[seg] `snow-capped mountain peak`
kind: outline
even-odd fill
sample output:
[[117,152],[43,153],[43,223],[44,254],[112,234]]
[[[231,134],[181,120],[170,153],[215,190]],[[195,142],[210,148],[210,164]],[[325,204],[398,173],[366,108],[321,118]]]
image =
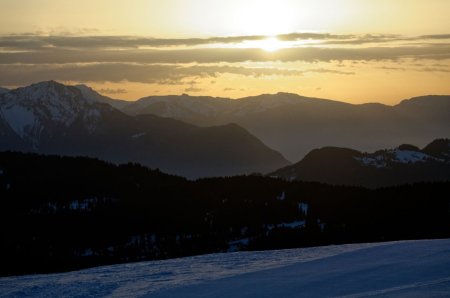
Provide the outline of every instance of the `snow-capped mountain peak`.
[[16,89],[1,95],[0,100],[0,118],[21,138],[26,141],[30,141],[34,147],[37,147],[42,133],[49,127],[68,127],[74,124],[77,120],[81,120],[86,128],[90,131],[94,130],[99,118],[101,114],[99,107],[93,100],[83,97],[81,92],[77,88],[61,84],[54,81],[47,81]]

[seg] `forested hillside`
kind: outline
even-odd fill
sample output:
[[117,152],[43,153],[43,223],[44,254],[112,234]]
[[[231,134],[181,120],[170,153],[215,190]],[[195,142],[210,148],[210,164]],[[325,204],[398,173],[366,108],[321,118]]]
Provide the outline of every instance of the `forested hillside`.
[[224,178],[213,178],[190,181],[133,164],[119,166],[94,159],[37,155],[5,152],[0,154],[1,239],[0,256],[2,275],[60,271],[105,264],[175,257],[225,251],[269,249],[371,241],[450,237],[450,183],[425,183],[372,190],[355,187],[331,186],[317,183],[293,182],[255,175]]

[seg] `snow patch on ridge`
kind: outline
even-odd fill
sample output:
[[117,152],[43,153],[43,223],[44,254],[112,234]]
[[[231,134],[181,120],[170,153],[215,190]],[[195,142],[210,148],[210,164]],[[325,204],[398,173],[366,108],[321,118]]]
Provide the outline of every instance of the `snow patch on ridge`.
[[362,157],[354,157],[354,159],[367,166],[370,166],[378,168],[386,168],[391,163],[411,164],[418,163],[423,163],[429,161],[429,160],[442,161],[442,160],[422,152],[415,151],[403,150],[396,149],[394,150],[388,150],[381,153],[367,154]]
[[386,157],[382,155],[377,155],[379,156],[369,157],[361,157],[363,158],[354,157],[354,159],[358,161],[367,166],[373,166],[379,168],[383,168],[387,167],[387,162]]
[[287,223],[283,223],[272,225],[267,225],[267,229],[270,231],[274,229],[275,228],[292,228],[290,229],[302,228],[306,227],[306,221],[302,220],[300,221],[296,221]]
[[131,136],[131,138],[136,139],[140,138],[146,135],[146,133],[144,132],[140,133],[138,133]]
[[34,114],[31,110],[19,105],[12,105],[8,107],[1,110],[4,118],[7,122],[13,131],[22,138],[24,138],[26,134],[26,129],[31,129],[36,122],[37,122]]
[[430,156],[421,152],[411,151],[407,151],[395,150],[395,159],[400,162],[403,163],[411,163],[424,162],[428,159],[434,158]]
[[30,141],[36,149],[38,146],[42,132],[50,126],[62,127],[69,127],[79,120],[83,121],[83,124],[89,132],[94,131],[101,116],[101,111],[92,100],[83,97],[81,92],[73,87],[69,87],[55,82],[43,82],[26,87],[17,89],[2,95],[0,98],[0,112],[3,118],[10,127],[20,138]]

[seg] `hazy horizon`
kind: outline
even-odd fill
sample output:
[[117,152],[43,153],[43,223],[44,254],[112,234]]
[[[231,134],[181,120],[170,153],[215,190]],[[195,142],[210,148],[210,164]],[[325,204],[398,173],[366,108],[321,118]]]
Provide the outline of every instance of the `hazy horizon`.
[[281,92],[295,93],[304,96],[333,99],[353,103],[377,102],[391,105],[408,98],[431,94],[450,94],[450,20],[448,16],[450,2],[442,0],[422,1],[363,1],[347,0],[338,2],[326,0],[316,1],[234,1],[199,0],[191,1],[171,0],[163,2],[138,0],[130,1],[79,1],[72,3],[49,0],[3,0],[0,15],[0,86],[11,88],[52,79],[69,85],[86,84],[103,94],[118,99],[135,100],[144,96],[188,93],[193,96],[209,96],[235,98]]
[[211,98],[237,100],[268,95],[277,95],[283,93],[292,94],[301,97],[305,97],[313,99],[324,100],[353,104],[353,105],[376,104],[382,104],[388,106],[395,106],[401,103],[405,100],[409,100],[413,98],[436,96],[450,96],[447,94],[420,94],[407,98],[402,98],[390,103],[375,102],[375,101],[350,102],[340,98],[309,97],[302,94],[291,92],[275,91],[271,93],[264,93],[239,97],[224,96],[202,95],[197,95],[184,92],[176,94],[175,93],[159,94],[150,94],[137,98],[122,98],[118,95],[125,93],[125,89],[112,90],[104,89],[97,90],[88,83],[67,84],[67,82],[55,80],[48,80],[46,81],[41,81],[32,83],[28,85],[16,86],[7,90],[14,90],[14,89],[27,87],[31,85],[52,81],[69,86],[75,87],[84,85],[99,94],[114,100],[124,100],[132,103],[150,97],[179,97],[186,96],[196,98],[202,97]]

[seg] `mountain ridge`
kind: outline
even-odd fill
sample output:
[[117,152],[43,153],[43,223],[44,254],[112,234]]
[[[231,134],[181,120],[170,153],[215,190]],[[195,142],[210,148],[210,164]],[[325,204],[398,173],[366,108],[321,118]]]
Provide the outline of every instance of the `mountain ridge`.
[[422,149],[412,145],[404,144],[394,149],[384,150],[379,150],[373,153],[361,152],[353,149],[334,147],[326,147],[312,150],[299,162],[273,172],[270,176],[293,180],[313,181],[332,184],[374,187],[383,187],[417,182],[438,181],[450,181],[450,139],[436,139]]
[[[374,151],[381,147],[387,148],[396,146],[400,143],[413,143],[424,147],[430,139],[450,138],[450,95],[433,95],[413,97],[392,106],[375,103],[353,104],[332,100],[307,97],[285,92],[279,92],[275,94],[265,94],[236,99],[218,97],[179,95],[145,97],[135,102],[120,102],[122,112],[132,116],[144,114],[151,114],[166,118],[171,118],[199,126],[215,126],[236,123],[291,161],[298,161],[313,149],[325,146],[348,147],[367,152]],[[118,103],[113,99],[103,96],[88,87],[83,88],[89,91],[91,99],[111,104]]]
[[202,126],[218,125],[232,122],[241,125],[269,146],[280,152],[291,161],[299,160],[314,148],[326,146],[349,147],[364,151],[376,150],[379,146],[392,147],[400,143],[413,143],[423,146],[431,139],[450,137],[450,95],[434,96],[422,96],[404,100],[393,106],[376,103],[354,104],[331,100],[306,97],[289,93],[279,93],[275,94],[266,94],[233,100],[221,98],[184,96],[148,97],[129,104],[121,110],[131,115],[142,114],[152,114],[172,118]]
[[122,163],[132,161],[171,173],[193,178],[212,176],[235,175],[256,172],[270,172],[275,166],[289,164],[282,155],[271,149],[244,129],[233,125],[210,127],[200,127],[177,120],[150,115],[129,116],[105,103],[100,103],[91,98],[86,98],[78,88],[61,84],[54,81],[47,81],[11,91],[0,96],[0,132],[3,136],[0,142],[0,150],[16,150],[39,153],[97,157],[110,161]]
[[[209,96],[205,95],[199,96],[191,95],[187,93],[180,94],[152,95],[146,96],[131,100],[117,99],[101,94],[101,91],[97,91],[88,85],[84,84],[78,84],[76,85],[65,85],[80,89],[84,94],[99,98],[102,97],[108,100],[123,102],[127,104],[133,104],[142,101],[150,101],[156,98],[160,99],[163,98],[180,98],[182,97],[194,99],[217,100],[224,100],[232,102],[242,100],[250,100],[268,96],[286,96],[297,97],[300,99],[305,99],[318,101],[342,103],[343,104],[356,106],[373,105],[378,105],[390,107],[394,107],[410,101],[416,101],[431,98],[429,97],[438,98],[449,97],[450,95],[442,94],[427,94],[414,96],[410,98],[402,99],[397,103],[391,105],[378,102],[373,102],[353,103],[342,100],[307,96],[302,95],[298,93],[280,91],[273,93],[262,93],[258,95],[247,96],[235,98],[216,96]],[[23,88],[28,86],[24,86],[12,89],[0,87],[0,92],[7,92],[18,89]],[[55,82],[61,84],[63,83],[53,80],[43,81],[35,83],[29,85],[32,85],[48,82]]]

